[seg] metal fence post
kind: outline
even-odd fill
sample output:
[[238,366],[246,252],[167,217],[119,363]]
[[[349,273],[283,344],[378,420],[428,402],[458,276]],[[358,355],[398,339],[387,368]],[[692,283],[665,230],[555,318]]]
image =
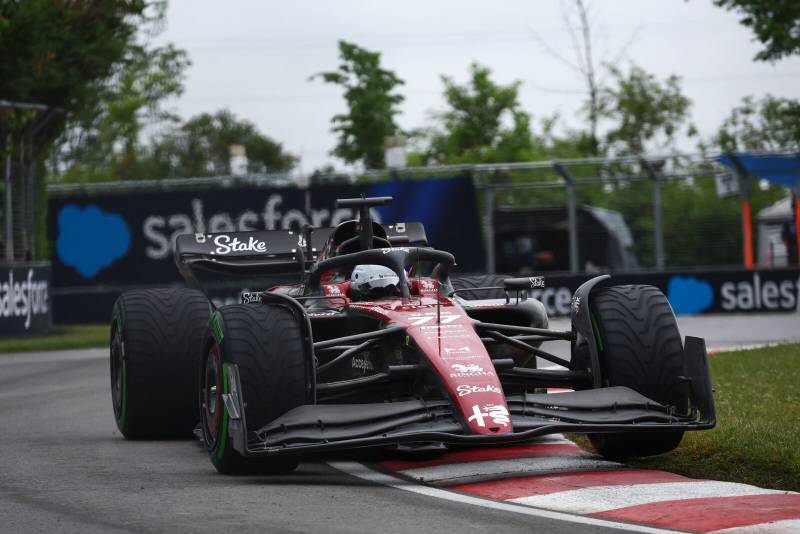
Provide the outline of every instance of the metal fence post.
[[12,192],[11,173],[11,150],[12,146],[11,141],[11,134],[9,134],[6,141],[5,168],[5,258],[8,263],[14,261],[13,236]]
[[793,260],[800,266],[800,177],[796,178],[794,193],[794,221],[793,221],[795,228],[796,256]]
[[662,214],[662,205],[661,186],[662,180],[660,174],[647,159],[641,157],[640,162],[653,183],[653,190],[652,194],[653,210],[655,250],[655,261],[657,269],[663,269],[665,261]]
[[577,201],[574,180],[565,167],[560,162],[555,162],[553,166],[558,175],[566,182],[567,196],[569,253],[570,273],[578,273],[580,269],[579,253],[577,211]]
[[742,204],[742,227],[744,267],[749,270],[754,269],[754,258],[752,228],[752,218],[751,205],[749,195],[749,175],[747,170],[741,163],[736,155],[732,153],[728,153],[729,158],[733,164],[738,183],[740,196]]
[[494,274],[496,270],[495,242],[493,216],[494,206],[494,186],[488,178],[484,182],[484,208],[485,210],[484,217],[486,233],[486,270],[488,274]]

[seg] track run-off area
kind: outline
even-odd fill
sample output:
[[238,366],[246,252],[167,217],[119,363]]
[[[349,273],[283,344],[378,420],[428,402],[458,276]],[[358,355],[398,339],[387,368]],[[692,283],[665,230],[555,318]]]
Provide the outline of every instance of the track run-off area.
[[[511,447],[463,450],[421,458],[375,454],[307,459],[294,474],[282,476],[225,477],[217,474],[199,445],[190,441],[127,442],[115,428],[110,400],[107,349],[0,355],[0,532],[411,532],[670,532],[781,533],[800,532],[800,495],[728,482],[696,480],[660,471],[630,469],[587,453],[560,436],[547,436],[534,443]],[[706,337],[710,351],[785,341],[800,341],[800,315],[762,315],[679,318],[682,334]]]

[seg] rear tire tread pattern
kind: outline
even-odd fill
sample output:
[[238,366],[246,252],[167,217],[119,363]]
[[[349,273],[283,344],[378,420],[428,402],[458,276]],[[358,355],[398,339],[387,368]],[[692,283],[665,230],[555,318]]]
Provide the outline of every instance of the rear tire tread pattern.
[[116,304],[122,307],[123,340],[125,344],[126,378],[126,417],[121,431],[127,439],[157,439],[190,437],[199,417],[196,401],[197,393],[197,364],[210,311],[209,301],[201,291],[183,288],[135,290],[124,292]]

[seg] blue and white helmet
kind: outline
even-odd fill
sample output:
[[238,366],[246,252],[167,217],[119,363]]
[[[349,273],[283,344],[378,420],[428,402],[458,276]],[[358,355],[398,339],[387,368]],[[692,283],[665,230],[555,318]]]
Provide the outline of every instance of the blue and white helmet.
[[400,280],[397,274],[389,268],[381,265],[358,265],[353,270],[350,277],[351,287],[351,296],[356,299],[375,298],[397,294]]

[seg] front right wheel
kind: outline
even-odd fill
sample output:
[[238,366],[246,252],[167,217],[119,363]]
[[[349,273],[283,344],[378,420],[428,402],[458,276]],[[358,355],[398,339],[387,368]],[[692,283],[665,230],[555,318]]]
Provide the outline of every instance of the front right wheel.
[[[667,299],[657,287],[642,285],[621,285],[598,289],[591,294],[590,309],[599,351],[603,386],[624,386],[664,405],[672,406],[680,413],[686,413],[690,407],[685,380],[683,345],[674,313]],[[668,452],[676,448],[682,439],[683,431],[678,430],[650,431],[590,434],[589,438],[597,451],[606,458],[619,459],[656,455]]]
[[237,365],[239,374],[242,400],[248,431],[257,430],[291,409],[307,402],[306,359],[300,320],[290,307],[279,304],[237,304],[217,308],[210,320],[200,365],[199,382],[199,400],[203,440],[212,463],[219,472],[225,474],[274,474],[290,472],[298,466],[297,456],[280,456],[269,458],[243,457],[234,448],[228,431],[230,420],[222,395],[228,393],[228,364]]

